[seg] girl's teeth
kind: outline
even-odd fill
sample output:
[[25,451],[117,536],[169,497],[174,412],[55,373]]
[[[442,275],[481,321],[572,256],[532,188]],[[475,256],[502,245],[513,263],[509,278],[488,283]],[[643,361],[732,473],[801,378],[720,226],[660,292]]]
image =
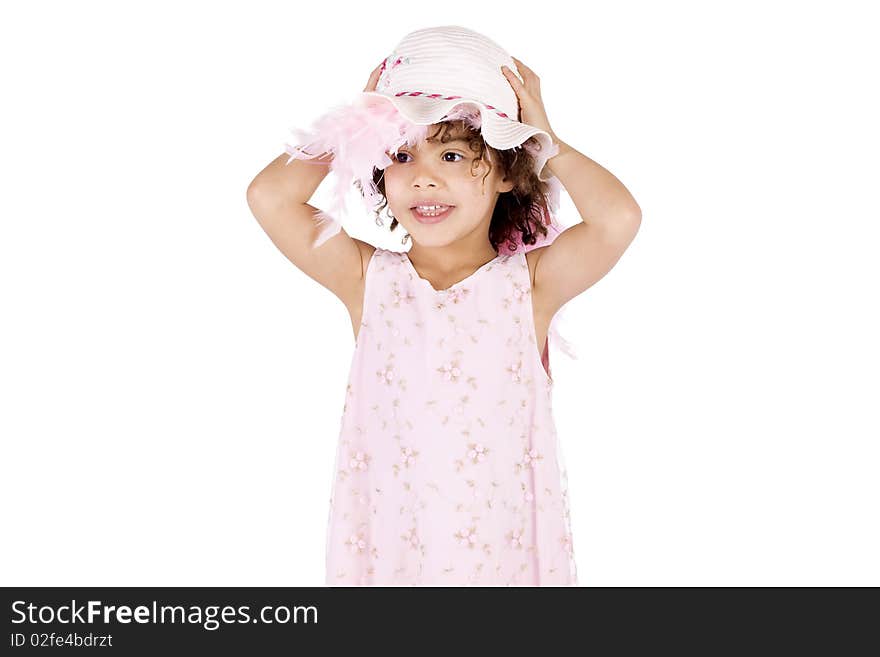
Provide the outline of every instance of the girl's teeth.
[[417,210],[419,213],[425,216],[437,216],[442,213],[446,211],[446,207],[436,210],[428,210],[418,207]]

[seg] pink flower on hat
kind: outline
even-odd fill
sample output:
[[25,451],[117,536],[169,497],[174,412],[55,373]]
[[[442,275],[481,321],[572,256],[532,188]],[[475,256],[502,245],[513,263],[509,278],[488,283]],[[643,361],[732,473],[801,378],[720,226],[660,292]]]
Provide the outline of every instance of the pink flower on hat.
[[[412,61],[410,57],[397,56],[396,59],[393,54],[384,60],[380,74],[380,79],[382,79],[381,86],[386,88],[391,85],[390,72],[396,67],[401,64],[408,64]],[[390,65],[386,67],[386,63],[393,58],[394,58]]]

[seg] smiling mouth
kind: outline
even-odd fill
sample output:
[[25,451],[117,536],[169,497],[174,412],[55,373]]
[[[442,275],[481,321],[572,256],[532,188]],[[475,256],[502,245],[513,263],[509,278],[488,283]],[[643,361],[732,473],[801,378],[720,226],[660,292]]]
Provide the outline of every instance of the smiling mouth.
[[416,220],[424,224],[429,224],[438,223],[447,217],[456,206],[447,206],[441,211],[422,212],[417,207],[411,208],[411,211]]

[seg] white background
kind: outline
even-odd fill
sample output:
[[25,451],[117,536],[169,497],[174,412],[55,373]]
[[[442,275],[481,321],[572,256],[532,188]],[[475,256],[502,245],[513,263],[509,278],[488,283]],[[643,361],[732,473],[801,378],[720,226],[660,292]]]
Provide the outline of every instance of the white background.
[[[472,2],[466,16],[437,3],[295,2],[20,3],[0,19],[3,70],[0,271],[2,278],[0,522],[0,585],[323,585],[325,534],[335,449],[354,337],[343,303],[285,260],[249,212],[245,195],[250,180],[282,151],[290,126],[305,127],[323,111],[361,91],[370,73],[408,31],[453,23],[483,32],[538,73],[551,125],[560,138],[612,171],[634,195],[644,213],[640,233],[611,273],[568,305],[561,331],[578,345],[578,361],[551,350],[556,418],[569,474],[574,545],[581,585],[880,585],[878,510],[878,208],[876,30],[862,3],[748,2]],[[345,229],[381,247],[405,250],[365,213]],[[580,220],[565,193],[559,221],[568,226]],[[321,207],[330,177],[312,200]]]

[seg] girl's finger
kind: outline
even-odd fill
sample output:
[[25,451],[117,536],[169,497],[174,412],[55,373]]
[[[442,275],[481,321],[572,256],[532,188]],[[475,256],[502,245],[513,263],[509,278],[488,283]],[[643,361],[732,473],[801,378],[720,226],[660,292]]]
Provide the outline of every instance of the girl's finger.
[[511,57],[511,58],[517,66],[520,71],[525,71],[529,73],[533,73],[533,71],[526,65],[515,57]]
[[505,66],[504,68],[508,81],[512,86],[517,97],[520,103],[529,102],[532,96],[532,95],[528,87],[523,84],[516,75],[510,69]]
[[506,66],[502,65],[502,70],[505,74],[507,78],[516,90],[522,88],[522,83],[513,71]]
[[521,74],[524,80],[527,78],[528,74],[532,71],[519,60],[513,57],[511,57]]
[[379,64],[374,70],[371,74],[367,84],[364,91],[375,91],[378,80],[382,72],[380,71],[382,64]]
[[510,58],[516,63],[517,67],[523,74],[523,80],[531,80],[534,84],[539,85],[539,79],[537,75],[527,66],[519,60],[514,57]]

